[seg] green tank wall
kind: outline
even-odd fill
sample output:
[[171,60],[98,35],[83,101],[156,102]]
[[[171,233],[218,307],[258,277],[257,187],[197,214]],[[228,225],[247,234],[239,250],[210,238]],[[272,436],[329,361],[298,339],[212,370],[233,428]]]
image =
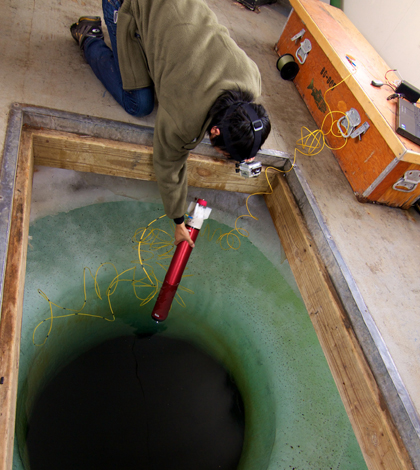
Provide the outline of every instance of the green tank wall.
[[[120,282],[111,298],[116,320],[111,322],[96,318],[73,316],[54,320],[51,332],[44,346],[34,346],[32,337],[35,327],[50,315],[48,303],[38,292],[39,288],[54,302],[64,307],[77,309],[83,305],[83,267],[89,267],[93,274],[102,262],[112,262],[119,272],[133,267],[137,257],[136,244],[130,240],[138,228],[144,226],[163,213],[162,205],[152,203],[121,201],[89,205],[35,220],[30,227],[21,347],[14,466],[14,470],[29,469],[25,441],[28,419],[32,406],[43,386],[65,365],[85,351],[110,338],[133,333],[156,333],[189,341],[211,354],[231,371],[244,400],[246,421],[244,448],[239,468],[250,470],[301,468],[316,469],[340,468],[359,470],[366,468],[364,461],[315,333],[302,301],[298,294],[287,262],[277,263],[277,254],[270,259],[256,246],[268,246],[272,241],[242,239],[239,250],[224,251],[216,242],[218,234],[230,231],[235,219],[228,226],[213,220],[206,221],[189,261],[187,274],[193,275],[183,280],[182,285],[193,290],[195,294],[181,293],[186,307],[174,304],[167,320],[159,325],[150,319],[153,301],[141,307],[129,282]],[[83,311],[112,318],[105,290],[115,275],[115,269],[108,264],[98,276],[103,300],[97,297],[92,279],[86,276],[87,303]],[[43,343],[51,323],[47,320],[36,330],[35,343]],[[170,224],[166,218],[153,225],[170,231]],[[61,315],[67,311],[54,308],[54,315]],[[258,237],[265,237],[263,228]]]

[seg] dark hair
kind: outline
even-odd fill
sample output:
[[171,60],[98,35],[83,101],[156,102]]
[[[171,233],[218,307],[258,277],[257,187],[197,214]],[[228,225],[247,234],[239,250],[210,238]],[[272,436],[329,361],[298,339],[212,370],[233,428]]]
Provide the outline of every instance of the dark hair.
[[[244,160],[253,156],[251,154],[254,144],[254,139],[255,135],[251,118],[246,111],[246,107],[250,106],[255,112],[263,126],[261,133],[261,141],[259,147],[264,143],[271,130],[271,124],[267,113],[264,107],[253,102],[254,98],[251,92],[239,90],[225,90],[215,101],[209,112],[211,120],[208,130],[209,134],[214,125],[220,129],[221,134],[215,137],[210,139],[213,146],[217,147],[223,151],[230,153],[232,158],[239,160]],[[229,139],[224,138],[225,132],[229,133]]]

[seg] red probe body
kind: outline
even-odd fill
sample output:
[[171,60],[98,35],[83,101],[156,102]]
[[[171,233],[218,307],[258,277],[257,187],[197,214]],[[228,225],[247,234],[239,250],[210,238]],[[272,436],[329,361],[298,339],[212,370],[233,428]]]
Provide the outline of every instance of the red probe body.
[[[177,246],[161,288],[152,313],[152,318],[156,321],[164,321],[167,317],[177,290],[182,278],[182,276],[193,248],[189,245],[187,241],[181,241]],[[211,209],[203,210],[208,205],[205,200],[199,199],[197,203],[199,207],[198,213],[199,217],[194,217],[195,213],[189,219],[186,224],[187,229],[193,242],[195,243],[204,219],[200,216],[207,218]]]

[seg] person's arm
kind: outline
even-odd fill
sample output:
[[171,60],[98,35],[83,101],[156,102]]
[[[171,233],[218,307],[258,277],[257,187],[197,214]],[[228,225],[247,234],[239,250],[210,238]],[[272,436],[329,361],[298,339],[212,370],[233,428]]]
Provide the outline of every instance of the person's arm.
[[176,225],[175,234],[175,246],[185,240],[193,248],[194,244],[184,223],[184,216],[187,206],[186,200],[188,187],[187,182],[187,168],[186,161],[190,152],[182,147],[186,144],[179,137],[174,122],[162,107],[158,111],[154,132],[153,155],[153,163],[160,193],[165,210],[166,215],[175,221]]
[[195,245],[191,238],[189,233],[186,227],[184,222],[178,223],[177,223],[179,219],[174,219],[175,223],[176,223],[175,234],[175,243],[174,241],[175,246],[176,246],[183,241],[187,241],[189,245],[190,245],[193,249]]

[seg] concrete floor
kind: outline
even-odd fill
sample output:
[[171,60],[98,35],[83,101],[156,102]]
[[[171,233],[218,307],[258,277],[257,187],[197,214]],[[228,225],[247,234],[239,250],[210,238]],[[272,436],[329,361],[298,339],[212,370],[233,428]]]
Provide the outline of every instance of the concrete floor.
[[[381,353],[388,358],[387,367],[391,369],[401,391],[413,405],[412,417],[415,422],[420,411],[420,291],[418,278],[420,259],[420,215],[412,209],[408,211],[357,202],[347,181],[330,151],[324,150],[314,158],[298,155],[297,165],[308,184],[330,238],[340,256],[340,261],[358,296],[358,304],[369,330],[380,344]],[[69,33],[69,27],[81,14],[102,15],[99,0],[75,0],[71,2],[36,0],[7,0],[3,2],[0,56],[0,133],[5,133],[10,105],[15,102],[47,107],[126,122],[153,125],[155,113],[143,119],[132,118],[121,109],[98,81],[81,56],[78,48]],[[261,101],[268,109],[273,123],[273,130],[264,147],[293,154],[302,126],[316,130],[316,125],[292,83],[282,81],[275,67],[277,56],[273,48],[279,38],[289,12],[287,2],[261,7],[260,12],[251,12],[232,0],[207,0],[221,21],[231,32],[232,36],[258,65],[262,73],[263,93]]]

